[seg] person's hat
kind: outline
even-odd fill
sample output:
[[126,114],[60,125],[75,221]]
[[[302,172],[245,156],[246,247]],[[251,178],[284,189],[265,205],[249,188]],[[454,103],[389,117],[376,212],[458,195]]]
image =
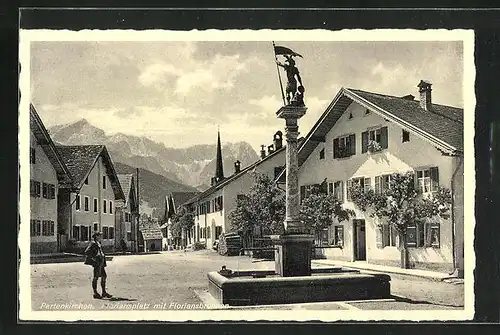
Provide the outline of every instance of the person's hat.
[[96,237],[98,235],[102,235],[100,231],[95,231],[92,236],[92,237]]

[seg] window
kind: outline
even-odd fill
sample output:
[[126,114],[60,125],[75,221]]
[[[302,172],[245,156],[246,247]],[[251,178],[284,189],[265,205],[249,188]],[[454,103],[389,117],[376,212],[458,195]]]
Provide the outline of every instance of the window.
[[357,186],[360,187],[364,190],[368,189],[365,186],[365,181],[367,181],[369,185],[370,181],[370,178],[358,177],[359,178],[354,178],[350,180],[347,181],[347,200],[350,201],[351,201],[351,199],[350,188],[353,187]]
[[377,152],[388,148],[388,127],[382,127],[376,129],[368,130],[362,133],[362,153],[371,152]]
[[55,229],[55,225],[54,221],[50,220],[49,223],[49,235],[52,236],[54,235]]
[[93,223],[93,232],[97,232],[98,230],[98,223]]
[[440,248],[440,226],[439,222],[421,222],[415,225],[407,227],[407,243],[408,247],[414,247],[418,248],[423,247],[429,247]]
[[316,242],[318,246],[327,246],[328,244],[328,228],[326,228],[319,232],[319,233],[317,237],[317,241]]
[[300,186],[300,200],[301,202],[308,197],[311,193],[311,192],[313,185],[304,185]]
[[89,211],[89,198],[90,197],[86,196],[84,198],[84,209],[85,211]]
[[370,113],[369,109],[366,109],[364,115],[366,115],[370,114]]
[[392,247],[396,247],[398,243],[399,239],[399,237],[397,231],[391,224],[384,223],[382,224],[377,226],[376,231],[377,248],[383,248],[388,246]]
[[107,229],[110,229],[106,226],[105,226],[102,228],[103,232],[103,239],[108,239],[109,237],[109,230]]
[[378,176],[375,177],[375,193],[380,194],[390,187],[390,181],[391,175],[389,174],[386,175]]
[[96,213],[98,212],[98,199],[96,198],[92,199],[94,200],[93,203],[93,212]]
[[49,222],[47,220],[43,220],[42,223],[42,236],[48,236],[49,234]]
[[107,213],[107,202],[104,198],[103,201],[103,209],[102,207],[103,213]]
[[110,227],[108,228],[109,232],[109,239],[114,239],[114,227]]
[[402,130],[402,143],[409,142],[410,140],[410,133],[408,131],[404,130]]
[[222,233],[222,226],[217,226],[215,227],[216,231],[215,229],[216,233],[215,233],[216,235],[216,239],[219,239],[219,237]]
[[55,199],[55,194],[56,190],[55,189],[55,185],[53,184],[48,184],[48,198],[51,199]]
[[75,208],[76,210],[80,210],[81,202],[80,195],[78,194],[76,194],[75,199]]
[[103,189],[106,189],[106,176],[103,176],[102,180],[103,182]]
[[131,232],[127,232],[126,235],[126,239],[129,241],[133,240],[132,239],[132,233]]
[[355,138],[355,134],[351,134],[351,135],[344,136],[337,138],[336,137],[333,141],[333,158],[344,158],[349,157],[353,155],[355,155],[355,145],[356,143]]
[[431,168],[416,170],[416,179],[417,183],[416,188],[421,193],[428,193],[437,191],[439,187],[439,172],[437,167],[431,167]]
[[81,241],[88,241],[89,239],[89,227],[85,226],[81,226],[81,237],[80,235]]
[[72,236],[75,241],[80,241],[81,231],[80,226],[74,226],[73,229],[73,234]]
[[349,120],[353,119],[353,114],[351,113],[353,112],[349,113],[349,117],[348,118]]
[[335,198],[341,202],[345,201],[344,200],[343,187],[343,182],[341,181],[337,181],[333,183],[333,194]]
[[30,147],[30,164],[36,164],[36,149],[32,147]]
[[41,224],[40,220],[32,220],[30,221],[31,225],[31,236],[40,236],[41,234]]
[[48,184],[44,183],[42,183],[42,197],[48,199]]
[[30,181],[30,195],[33,197],[40,197],[41,193],[41,183],[37,181],[31,180]]
[[319,159],[322,160],[325,158],[325,149],[323,149],[325,148],[321,149],[319,155]]
[[371,190],[371,178],[364,178],[363,186],[364,188],[364,192],[369,192],[367,191]]
[[89,181],[88,183],[88,177],[86,177],[84,183],[86,185],[88,185]]
[[338,246],[343,246],[343,226],[339,225],[335,226],[334,227],[334,234],[332,244]]
[[113,201],[110,200],[109,203],[109,214],[113,214]]

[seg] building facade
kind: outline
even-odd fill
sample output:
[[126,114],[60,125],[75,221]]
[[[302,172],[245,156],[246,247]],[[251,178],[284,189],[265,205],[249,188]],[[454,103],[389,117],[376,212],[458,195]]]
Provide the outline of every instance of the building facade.
[[366,189],[370,188],[378,192],[388,185],[388,179],[392,173],[415,172],[417,190],[431,195],[441,185],[452,192],[451,219],[437,219],[428,224],[409,228],[407,233],[410,266],[445,272],[463,272],[463,109],[432,104],[430,84],[421,81],[420,86],[420,101],[416,101],[413,96],[397,97],[343,88],[335,98],[299,148],[299,182],[302,198],[306,197],[310,186],[326,180],[329,193],[333,193],[347,208],[354,210],[355,216],[348,221],[336,222],[324,232],[321,244],[332,247],[323,249],[324,255],[328,258],[350,261],[365,261],[378,264],[400,266],[399,236],[393,227],[368,215],[353,204],[349,194],[349,185],[356,183]]
[[[283,170],[285,163],[285,148],[282,144],[282,133],[278,132],[274,135],[273,144],[269,146],[267,153],[264,146],[261,152],[261,159],[245,168],[241,169],[239,160],[234,163],[234,171],[230,176],[226,177],[216,170],[215,178],[212,178],[212,186],[208,189],[184,204],[192,207],[195,212],[194,237],[195,240],[206,244],[208,248],[212,248],[214,243],[218,241],[221,234],[231,231],[231,223],[229,217],[230,213],[236,208],[236,202],[238,195],[242,195],[247,194],[254,183],[253,177],[250,172],[256,172],[269,175],[271,178],[275,178]],[[217,157],[223,157],[218,152]],[[222,163],[216,165],[222,167]],[[217,149],[220,151],[220,144]]]
[[175,240],[172,234],[172,220],[175,214],[177,214],[181,206],[187,201],[197,196],[201,192],[171,192],[165,199],[165,209],[162,221],[162,225],[160,227],[163,236],[162,243],[165,249],[167,250],[176,248],[189,246],[195,242],[195,227],[189,230],[182,230],[180,240]]
[[31,253],[54,253],[59,251],[58,228],[58,204],[57,200],[60,189],[71,189],[71,177],[69,172],[58,153],[54,144],[33,105],[30,105],[30,216],[30,239]]
[[56,146],[70,172],[77,190],[60,192],[58,197],[59,203],[59,220],[63,228],[67,241],[65,250],[79,252],[83,250],[91,239],[93,231],[100,231],[102,235],[102,247],[108,250],[115,250],[115,206],[118,200],[124,201],[125,197],[120,185],[113,164],[105,146],[101,145],[81,145],[77,146]]
[[137,236],[139,220],[139,207],[136,188],[134,174],[118,174],[117,176],[125,196],[126,201],[120,200],[116,201],[115,226],[115,248],[118,250],[136,252],[138,251]]

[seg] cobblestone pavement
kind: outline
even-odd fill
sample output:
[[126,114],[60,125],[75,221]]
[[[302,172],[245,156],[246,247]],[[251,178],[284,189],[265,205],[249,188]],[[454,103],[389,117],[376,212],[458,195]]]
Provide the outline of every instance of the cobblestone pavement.
[[[274,263],[267,261],[255,261],[246,256],[224,257],[208,250],[190,252],[182,252],[176,251],[153,254],[114,256],[106,268],[108,275],[108,291],[115,296],[109,300],[97,300],[92,298],[91,280],[92,268],[82,263],[38,264],[31,265],[32,310],[45,311],[53,309],[72,309],[72,305],[82,304],[93,310],[140,309],[173,309],[188,304],[203,307],[199,294],[207,291],[207,272],[218,270],[224,265],[233,270],[244,269],[274,269]],[[450,283],[431,281],[425,279],[396,275],[391,275],[391,293],[407,298],[393,301],[349,303],[320,303],[275,307],[279,309],[314,309],[323,310],[370,309],[393,310],[452,309],[462,309],[464,304],[463,286]]]

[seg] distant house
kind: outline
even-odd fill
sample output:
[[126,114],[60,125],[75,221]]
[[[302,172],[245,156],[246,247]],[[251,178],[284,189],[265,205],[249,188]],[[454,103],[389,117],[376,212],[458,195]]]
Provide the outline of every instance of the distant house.
[[161,228],[163,237],[163,245],[167,247],[167,248],[172,247],[179,245],[184,247],[194,242],[195,232],[195,227],[188,231],[183,231],[181,237],[181,241],[175,241],[172,239],[171,228],[173,215],[175,215],[178,211],[178,210],[184,203],[193,198],[201,192],[172,192],[165,198],[165,210],[163,216],[163,223],[160,228]]
[[231,231],[231,223],[228,215],[236,208],[236,201],[238,196],[248,193],[254,182],[251,172],[253,171],[266,174],[273,178],[277,176],[282,170],[285,164],[285,146],[282,145],[282,133],[279,131],[274,134],[273,144],[268,147],[267,153],[264,146],[262,146],[261,159],[243,169],[240,168],[240,161],[234,162],[234,172],[229,176],[225,178],[222,168],[222,155],[220,143],[220,137],[218,137],[217,156],[217,162],[215,174],[211,181],[211,187],[193,198],[183,204],[195,212],[195,224],[194,231],[195,241],[205,242],[208,248],[212,248],[214,242],[218,241],[220,234]]
[[122,250],[122,241],[124,242],[128,251],[136,252],[138,248],[137,241],[138,241],[137,237],[139,217],[139,207],[136,188],[134,174],[118,174],[118,179],[125,196],[125,201],[121,200],[116,201],[115,208],[116,206],[115,219],[115,246],[118,250]]
[[322,244],[342,247],[323,249],[328,258],[351,261],[363,260],[372,263],[400,266],[399,238],[393,227],[385,222],[379,222],[354,206],[350,199],[349,186],[354,183],[378,193],[385,188],[391,173],[411,171],[415,173],[415,183],[417,190],[424,194],[432,194],[441,185],[452,191],[452,209],[451,218],[447,220],[437,219],[427,224],[408,228],[407,242],[409,247],[410,263],[413,267],[438,270],[444,272],[463,271],[464,214],[463,209],[464,176],[463,151],[463,109],[435,104],[431,101],[431,84],[422,80],[419,85],[420,101],[415,100],[413,95],[398,97],[352,89],[342,88],[306,137],[298,152],[300,193],[301,199],[305,198],[311,185],[320,183],[326,179],[329,193],[334,194],[346,207],[355,210],[356,215],[347,222],[337,222],[324,232]]
[[71,173],[76,191],[61,190],[58,197],[59,203],[58,219],[66,235],[69,239],[66,250],[81,251],[91,239],[93,230],[102,232],[102,247],[112,251],[115,246],[115,203],[120,200],[125,201],[125,197],[121,187],[111,159],[105,145],[80,145],[76,146],[57,146],[58,151]]
[[140,241],[140,245],[142,245],[144,249],[140,250],[145,252],[152,251],[163,251],[162,242],[163,236],[161,232],[159,222],[155,219],[142,219],[139,221]]
[[70,173],[59,154],[44,125],[33,105],[30,104],[30,215],[30,223],[31,235],[30,239],[31,253],[53,253],[59,251],[58,238],[58,227],[60,223],[58,220],[58,198],[59,190],[70,190],[72,186]]

